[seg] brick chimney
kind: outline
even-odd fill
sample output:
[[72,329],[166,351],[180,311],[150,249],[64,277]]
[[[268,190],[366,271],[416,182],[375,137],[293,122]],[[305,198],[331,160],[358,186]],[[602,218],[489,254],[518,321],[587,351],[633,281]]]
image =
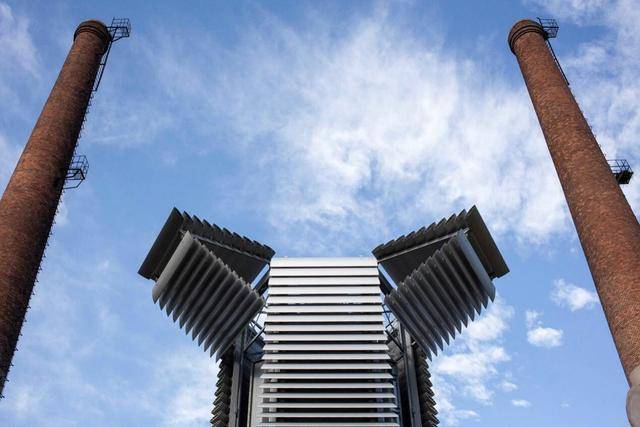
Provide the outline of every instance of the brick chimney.
[[99,21],[91,20],[80,24],[75,32],[73,44],[0,201],[0,396],[3,390],[39,268],[55,215],[69,166],[72,159],[101,59],[112,38],[106,26]]
[[632,424],[640,427],[640,226],[624,195],[615,179],[605,158],[567,83],[546,43],[547,34],[539,23],[529,20],[521,20],[514,25],[509,34],[508,43],[517,59],[552,158],[585,255],[624,370],[631,387],[627,401],[627,411]]

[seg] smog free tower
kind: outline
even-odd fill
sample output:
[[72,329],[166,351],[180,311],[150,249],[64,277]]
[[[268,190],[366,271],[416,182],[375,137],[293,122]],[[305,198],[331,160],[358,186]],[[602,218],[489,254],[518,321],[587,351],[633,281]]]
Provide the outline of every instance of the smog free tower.
[[447,344],[495,298],[493,279],[509,272],[476,207],[374,248],[372,257],[314,258],[278,258],[271,248],[174,208],[139,270],[139,274],[156,282],[152,292],[153,299],[178,326],[220,361],[211,421],[214,427],[352,426],[357,427],[427,427],[439,424],[428,365],[432,357]]

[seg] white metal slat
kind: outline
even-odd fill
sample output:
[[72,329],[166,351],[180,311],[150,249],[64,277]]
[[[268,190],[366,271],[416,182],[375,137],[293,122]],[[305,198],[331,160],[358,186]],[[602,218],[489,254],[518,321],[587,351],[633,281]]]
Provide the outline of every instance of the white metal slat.
[[259,385],[260,389],[392,389],[395,387],[389,382],[360,382],[338,383],[332,383],[310,382],[305,383],[297,382],[292,383],[282,382],[273,383],[271,382],[267,382]]
[[[384,408],[395,408],[397,404],[388,402],[367,402],[363,403],[346,401],[346,402],[335,403],[327,402],[317,402],[313,404],[313,408],[338,408],[342,409],[359,408],[373,409]],[[270,403],[259,403],[258,406],[265,408],[309,408],[309,402],[301,402],[303,403],[296,402],[292,403],[286,402],[274,402]],[[375,417],[375,413],[368,413]]]
[[[263,413],[261,417],[268,418],[318,418],[322,419],[327,418],[398,418],[397,414],[390,412],[279,412],[271,412]],[[349,426],[352,425],[349,422],[341,424]]]
[[306,350],[317,351],[380,351],[378,350],[388,351],[388,348],[386,344],[278,344],[268,343],[263,347],[264,351],[302,351]]
[[279,332],[290,332],[321,331],[384,331],[384,327],[381,321],[378,323],[373,323],[365,324],[359,323],[337,324],[331,324],[333,323],[316,325],[304,324],[285,325],[279,324],[267,323],[265,329],[266,333]]
[[386,341],[386,334],[375,334],[371,333],[353,334],[341,334],[338,333],[334,334],[265,334],[265,342],[279,341],[277,342],[310,341],[315,342],[330,341]]
[[279,370],[283,371],[292,370],[346,370],[350,369],[357,370],[391,370],[389,363],[350,363],[346,364],[338,363],[275,363],[265,363],[262,367],[263,370]]
[[316,304],[342,304],[349,305],[354,304],[369,303],[371,304],[380,303],[381,299],[379,295],[359,296],[361,295],[351,295],[347,297],[345,295],[325,296],[313,296],[305,295],[303,296],[269,296],[268,301],[269,306],[284,304],[307,304],[311,305]]
[[346,295],[352,294],[357,295],[379,295],[381,291],[379,286],[298,286],[276,287],[269,285],[269,296],[280,295],[285,295],[289,296],[296,295],[322,295],[326,294],[333,295],[333,294]]
[[295,306],[281,305],[272,305],[267,307],[267,314],[276,313],[357,313],[382,313],[382,304],[368,305],[349,305],[345,304],[343,305],[299,305]]
[[333,267],[331,268],[272,268],[270,271],[270,277],[337,277],[360,276],[369,276],[378,277],[378,269],[373,267],[362,267],[346,268]]
[[274,423],[266,422],[258,423],[256,427],[346,427],[344,426],[353,427],[400,427],[399,423],[389,422],[354,422],[352,421],[347,424],[344,422],[328,422],[326,421],[321,423],[305,422],[272,422]]
[[368,315],[338,315],[334,314],[330,316],[324,315],[302,315],[293,313],[295,314],[269,315],[266,320],[267,324],[282,323],[290,323],[294,322],[299,324],[302,323],[341,323],[364,322],[382,322],[382,317],[380,314]]
[[307,276],[309,277],[275,277],[270,275],[269,282],[269,288],[280,286],[353,286],[380,285],[379,276],[360,276],[338,277],[325,276],[321,277]]
[[276,257],[271,260],[270,264],[271,268],[298,268],[302,267],[306,268],[313,267],[320,267],[324,268],[329,267],[377,267],[377,261],[375,257],[356,257],[332,258],[328,257],[316,258],[297,257],[293,258],[288,258]]
[[262,359],[266,361],[273,360],[346,360],[350,361],[355,360],[387,360],[391,357],[386,353],[350,353],[346,352],[344,353],[268,353],[263,355]]
[[393,379],[390,373],[373,373],[369,372],[365,373],[349,372],[347,373],[263,373],[260,378],[267,379],[313,379],[315,380],[332,379]]
[[301,393],[285,393],[279,392],[267,393],[265,392],[260,396],[265,399],[280,398],[311,399],[335,399],[339,398],[356,399],[396,399],[395,395],[392,393],[379,393],[375,392],[363,393],[358,392],[356,393],[325,393],[321,392]]

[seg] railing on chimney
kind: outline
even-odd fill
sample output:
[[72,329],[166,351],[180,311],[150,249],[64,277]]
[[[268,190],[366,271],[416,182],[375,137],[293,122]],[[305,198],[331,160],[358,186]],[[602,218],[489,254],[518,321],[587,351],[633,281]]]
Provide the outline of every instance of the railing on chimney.
[[633,172],[628,161],[625,159],[608,159],[607,161],[615,178],[620,185],[628,184],[633,176]]
[[112,43],[124,38],[130,37],[131,27],[130,20],[127,18],[113,18],[111,24],[107,28],[111,36],[111,40],[108,45],[107,49],[101,60],[97,77],[93,88],[93,92],[97,91],[100,84],[109,55]]
[[85,180],[88,171],[89,165],[86,155],[75,155],[71,163],[67,172],[65,182],[64,189],[73,189],[79,187],[81,183]]

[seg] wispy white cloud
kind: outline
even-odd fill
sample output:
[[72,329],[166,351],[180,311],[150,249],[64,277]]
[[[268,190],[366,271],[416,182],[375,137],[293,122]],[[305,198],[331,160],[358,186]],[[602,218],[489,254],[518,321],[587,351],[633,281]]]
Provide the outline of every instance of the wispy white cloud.
[[21,69],[34,76],[39,75],[37,54],[29,30],[29,19],[23,15],[16,15],[10,6],[4,2],[0,2],[0,49],[3,53],[3,60],[0,64],[0,70],[5,69]]
[[44,390],[40,387],[33,385],[21,384],[12,391],[14,395],[13,401],[14,405],[13,409],[18,419],[23,419],[34,413],[39,407],[44,396]]
[[518,389],[518,388],[517,384],[516,384],[511,381],[507,379],[504,379],[500,384],[501,389],[506,392],[512,392]]
[[534,310],[527,310],[525,313],[525,321],[528,329],[530,329],[536,326],[542,313],[539,312]]
[[3,106],[3,115],[7,119],[13,115],[21,117],[24,113],[26,93],[30,91],[32,85],[40,79],[40,63],[31,33],[29,19],[25,15],[15,12],[13,8],[4,2],[0,2],[0,52],[2,52],[2,61],[0,61],[0,100]]
[[[177,343],[167,348],[166,341],[158,342],[141,335],[128,323],[135,322],[130,313],[124,320],[119,309],[124,301],[121,285],[130,286],[132,274],[124,273],[117,267],[117,261],[88,253],[80,260],[71,259],[54,241],[33,297],[14,362],[5,391],[6,396],[0,409],[0,416],[23,421],[46,418],[48,424],[58,426],[77,425],[78,421],[92,417],[96,425],[118,425],[135,424],[135,419],[153,420],[155,424],[182,427],[202,425],[208,421],[215,390],[217,364],[196,347]],[[126,302],[132,309],[145,302]],[[121,420],[112,418],[117,415],[125,417]],[[181,333],[175,329],[176,338]],[[150,297],[146,302],[151,305]]]
[[151,389],[153,399],[159,399],[162,404],[158,405],[162,412],[162,424],[169,426],[200,426],[209,422],[215,390],[214,386],[218,368],[214,361],[205,356],[194,358],[192,351],[173,352],[156,367],[154,374],[155,380]]
[[503,345],[504,335],[509,327],[509,320],[514,316],[514,309],[508,305],[498,296],[493,304],[482,317],[470,325],[461,335],[447,352],[434,359],[431,369],[437,397],[438,411],[449,425],[454,425],[467,416],[474,417],[479,415],[473,411],[465,410],[456,407],[452,395],[464,396],[484,405],[491,404],[496,390],[502,388],[501,382],[497,380],[502,365],[511,360],[509,355]]
[[544,327],[540,318],[542,313],[532,310],[527,310],[525,314],[525,318],[528,331],[527,332],[527,341],[534,346],[550,348],[562,346],[563,330],[548,327]]
[[469,409],[463,409],[457,408],[453,401],[457,400],[455,397],[455,387],[445,381],[441,381],[440,383],[434,385],[434,391],[436,395],[438,415],[439,420],[445,425],[450,426],[458,426],[462,421],[469,420],[479,419],[480,415],[476,411]]
[[0,191],[3,191],[18,159],[20,152],[17,145],[13,144],[5,129],[6,124],[16,117],[21,117],[24,113],[24,93],[31,83],[39,78],[40,65],[29,27],[29,20],[26,16],[17,13],[6,3],[0,1],[0,52],[2,52],[2,59],[0,63],[0,102],[3,107],[3,116],[0,122]]
[[536,7],[541,7],[552,13],[552,17],[568,20],[575,23],[582,24],[593,19],[602,13],[604,7],[612,3],[606,0],[525,0],[524,3]]
[[4,191],[5,187],[12,172],[17,162],[19,155],[19,150],[7,142],[6,138],[0,133],[0,191]]
[[[301,32],[268,15],[257,29],[247,31],[233,52],[214,44],[198,45],[198,37],[189,38],[189,48],[198,54],[180,55],[181,43],[168,40],[151,57],[169,102],[191,105],[186,113],[201,127],[210,116],[224,121],[235,148],[246,158],[259,151],[255,172],[246,181],[252,199],[261,199],[279,245],[308,254],[310,240],[316,254],[339,250],[352,253],[413,227],[477,203],[495,234],[513,232],[521,241],[540,242],[566,229],[567,217],[560,189],[524,88],[511,86],[495,76],[494,64],[461,59],[443,48],[436,34],[430,35],[428,43],[410,33],[401,23],[390,20],[383,8],[343,29],[337,41],[327,24],[311,23]],[[371,230],[376,230],[379,236],[372,242]]]
[[558,347],[562,344],[563,330],[547,327],[537,326],[527,332],[527,339],[529,343],[535,346],[542,347],[550,348],[554,347]]
[[569,308],[572,312],[582,309],[588,309],[594,307],[599,301],[596,292],[590,291],[567,282],[563,279],[554,280],[553,288],[551,295],[551,300],[556,304],[560,306]]
[[511,401],[512,405],[516,407],[527,408],[531,406],[531,404],[528,400],[522,399],[514,399],[512,400]]

